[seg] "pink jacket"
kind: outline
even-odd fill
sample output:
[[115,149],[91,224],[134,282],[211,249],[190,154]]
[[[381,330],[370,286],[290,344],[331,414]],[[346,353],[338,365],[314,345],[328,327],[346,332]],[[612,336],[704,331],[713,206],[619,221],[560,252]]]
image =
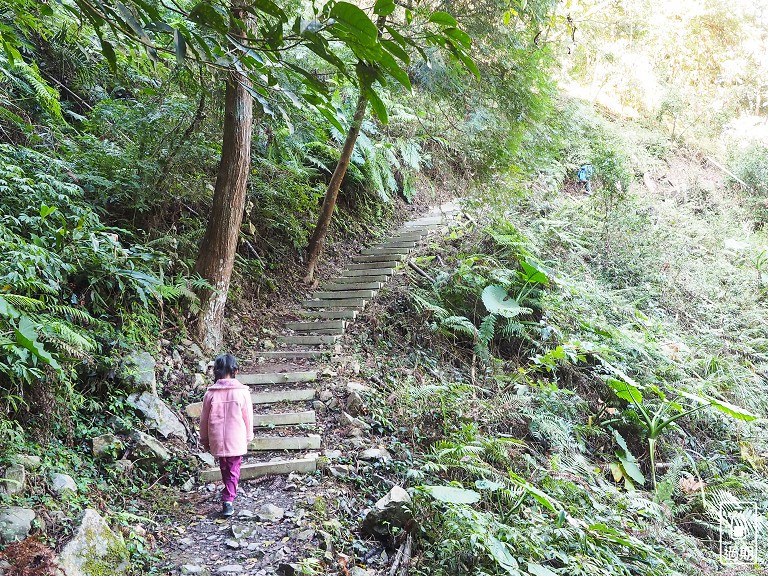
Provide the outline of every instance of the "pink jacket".
[[250,390],[236,379],[221,379],[209,388],[204,395],[200,426],[200,438],[203,445],[213,456],[220,457],[241,456],[247,453],[247,444],[254,438],[253,427],[253,411]]

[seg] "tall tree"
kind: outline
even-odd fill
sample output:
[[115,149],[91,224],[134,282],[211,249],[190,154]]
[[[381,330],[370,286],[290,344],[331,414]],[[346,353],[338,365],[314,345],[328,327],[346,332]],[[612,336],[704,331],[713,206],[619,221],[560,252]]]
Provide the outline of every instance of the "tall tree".
[[[196,329],[198,338],[205,348],[212,350],[219,348],[222,340],[224,313],[244,210],[248,178],[251,162],[251,147],[253,116],[253,103],[249,79],[234,69],[228,73],[225,102],[222,153],[215,186],[211,210],[206,229],[199,251],[195,269],[200,276],[206,279],[213,289],[207,288],[201,292],[201,311]],[[235,29],[231,32],[245,44],[247,40],[246,29]],[[233,7],[239,22],[248,23],[248,18],[240,8]]]
[[410,91],[412,86],[405,68],[410,62],[409,50],[415,50],[428,60],[425,48],[435,45],[446,50],[460,61],[478,77],[479,73],[475,64],[468,55],[472,40],[466,33],[458,28],[456,20],[448,13],[441,11],[432,12],[425,22],[414,22],[414,13],[411,8],[405,8],[401,19],[391,18],[396,9],[395,0],[377,0],[372,10],[376,17],[375,24],[360,8],[345,2],[335,3],[330,12],[330,17],[341,22],[343,26],[354,26],[354,35],[347,44],[358,59],[356,66],[356,76],[359,93],[354,115],[350,124],[338,162],[328,185],[317,223],[310,238],[307,254],[307,267],[304,282],[314,285],[316,267],[331,223],[341,185],[346,174],[369,102],[381,123],[387,123],[387,109],[373,87],[375,83],[385,86],[388,78],[392,78],[399,84]]

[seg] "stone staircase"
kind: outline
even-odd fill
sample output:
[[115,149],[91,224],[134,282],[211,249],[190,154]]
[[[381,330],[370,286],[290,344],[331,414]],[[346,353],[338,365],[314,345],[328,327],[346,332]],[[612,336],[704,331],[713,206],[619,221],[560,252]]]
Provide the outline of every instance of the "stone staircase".
[[[349,325],[404,263],[409,254],[429,235],[445,227],[460,210],[456,203],[451,202],[435,209],[419,219],[408,222],[386,240],[361,252],[340,276],[325,283],[307,300],[303,301],[301,314],[304,320],[285,322],[285,334],[275,339],[282,348],[255,354],[259,363],[239,374],[238,379],[251,388],[254,407],[255,438],[249,445],[249,452],[241,468],[241,480],[267,475],[315,472],[319,451],[323,445],[315,411],[310,408],[317,392],[314,384],[322,377],[322,360],[329,360],[334,346],[340,339]],[[201,480],[207,482],[221,480],[218,467],[202,471]],[[187,414],[193,418],[199,418],[202,402],[187,405]]]

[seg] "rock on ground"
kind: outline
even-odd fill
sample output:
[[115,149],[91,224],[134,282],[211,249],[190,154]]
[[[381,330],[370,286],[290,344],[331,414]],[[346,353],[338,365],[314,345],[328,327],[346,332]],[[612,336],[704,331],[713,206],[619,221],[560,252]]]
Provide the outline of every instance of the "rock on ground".
[[122,441],[113,434],[103,434],[92,439],[92,452],[95,458],[112,459],[119,458],[124,449],[124,445]]
[[152,355],[147,352],[134,352],[123,359],[118,368],[115,376],[119,384],[126,386],[130,390],[135,390],[140,392],[147,391],[154,395],[157,395],[156,366],[156,362]]
[[145,424],[151,429],[157,430],[165,439],[171,436],[175,436],[185,441],[187,440],[187,432],[185,428],[178,418],[158,396],[148,392],[144,392],[141,394],[131,394],[127,400],[128,404],[140,411],[145,416]]
[[129,567],[129,555],[126,545],[121,536],[112,531],[98,512],[92,509],[86,509],[81,518],[79,526],[72,539],[66,544],[58,558],[59,565],[67,576],[103,576],[104,574],[117,575],[126,573]]
[[161,463],[170,460],[171,455],[159,441],[152,437],[137,430],[131,437],[134,444],[130,456],[132,460],[142,460],[152,462]]
[[6,544],[26,538],[31,529],[31,525],[36,516],[33,510],[20,507],[12,507],[0,508],[0,543]]
[[410,508],[411,499],[408,493],[400,486],[395,486],[371,508],[362,523],[362,531],[379,536],[386,536],[390,534],[391,528],[404,528],[413,518]]
[[13,464],[6,469],[2,479],[0,479],[0,492],[11,495],[23,493],[26,482],[26,472],[24,466],[19,464]]
[[270,504],[266,504],[257,511],[257,515],[259,520],[267,522],[275,522],[279,521],[283,518],[285,513],[284,509],[274,505]]
[[42,465],[42,461],[40,457],[35,455],[18,454],[13,457],[13,462],[22,466],[27,470],[36,470],[40,469]]
[[346,411],[350,414],[355,416],[360,414],[365,411],[365,405],[361,396],[355,390],[349,393],[346,403]]
[[50,478],[50,486],[53,491],[58,494],[62,494],[68,491],[75,493],[78,491],[77,485],[72,477],[66,474],[58,473],[51,473]]

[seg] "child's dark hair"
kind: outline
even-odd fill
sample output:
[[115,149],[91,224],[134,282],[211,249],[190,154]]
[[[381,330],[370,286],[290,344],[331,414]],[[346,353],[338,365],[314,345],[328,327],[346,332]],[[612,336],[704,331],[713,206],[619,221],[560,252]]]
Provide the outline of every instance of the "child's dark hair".
[[216,381],[228,377],[236,378],[239,366],[234,356],[230,354],[222,354],[215,358],[213,370],[214,378]]

